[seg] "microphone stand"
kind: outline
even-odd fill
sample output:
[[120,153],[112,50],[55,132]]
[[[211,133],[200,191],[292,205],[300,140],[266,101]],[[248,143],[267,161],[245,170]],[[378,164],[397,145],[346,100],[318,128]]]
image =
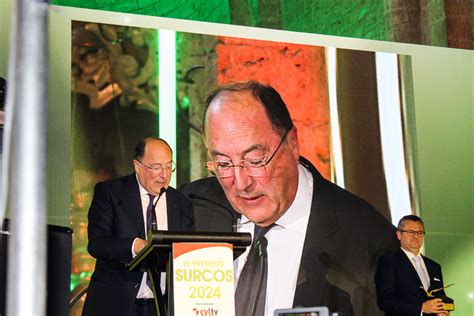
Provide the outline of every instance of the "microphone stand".
[[151,227],[151,231],[157,231],[158,229],[157,224],[157,220],[155,210],[155,208],[158,202],[162,195],[166,192],[166,188],[162,187],[159,194],[157,199],[156,201],[153,205],[153,214]]
[[[156,271],[152,272],[150,269],[149,273],[155,274],[154,279],[155,277],[156,287],[153,283],[152,290],[153,294],[157,301],[158,306],[157,313],[159,315],[163,314],[166,316],[168,308],[167,303],[165,297],[167,293],[163,294],[161,288],[161,273]],[[151,227],[148,233],[148,240],[151,241],[153,232],[158,230],[157,223],[155,208],[161,197],[166,191],[166,188],[162,187],[159,193],[156,201],[153,205],[152,220]]]

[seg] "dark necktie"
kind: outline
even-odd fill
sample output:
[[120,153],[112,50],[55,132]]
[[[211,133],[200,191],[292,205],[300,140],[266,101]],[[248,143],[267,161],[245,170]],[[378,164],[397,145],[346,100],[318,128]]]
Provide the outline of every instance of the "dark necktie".
[[148,194],[148,195],[150,199],[149,203],[147,207],[146,220],[146,226],[147,232],[145,232],[146,236],[148,234],[146,233],[152,229],[152,225],[155,209],[153,202],[153,201],[155,197],[154,195]]
[[[150,200],[148,206],[147,205],[146,222],[146,227],[147,231],[150,231],[152,227],[154,208],[154,206],[153,201],[155,197],[154,195],[148,194]],[[149,288],[152,289],[152,283],[150,278],[148,274],[146,279],[146,283]],[[156,291],[160,290],[160,287],[158,283],[156,289]],[[146,231],[146,238],[148,238],[148,234]]]
[[[236,312],[236,316],[264,315],[265,309],[265,303],[267,280],[267,272],[268,268],[266,251],[267,241],[264,235],[275,225],[273,224],[263,228],[255,225],[254,236],[251,248],[248,255],[247,260],[243,268],[240,276],[238,282],[235,295]],[[260,294],[258,292],[260,288]],[[256,305],[254,309],[254,304]]]
[[[165,300],[163,295],[161,291],[161,285],[160,287],[161,279],[161,273],[157,271],[156,276],[155,285],[155,289],[157,297],[160,313],[160,315],[165,315]],[[153,202],[156,196],[149,194],[148,195],[150,199],[149,203],[147,207],[146,218],[146,227],[147,231],[152,230],[152,226],[154,215],[155,210],[155,206]],[[153,291],[153,288],[151,280],[149,275],[147,275],[146,282],[147,286]]]

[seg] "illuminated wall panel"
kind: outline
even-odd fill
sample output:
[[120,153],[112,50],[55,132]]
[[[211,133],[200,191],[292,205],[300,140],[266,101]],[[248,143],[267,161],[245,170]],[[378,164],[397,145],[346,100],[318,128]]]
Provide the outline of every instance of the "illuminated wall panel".
[[219,37],[219,43],[217,47],[217,59],[218,82],[222,84],[233,81],[245,81],[251,79],[271,84],[281,95],[288,107],[297,128],[301,154],[313,162],[325,178],[330,179],[329,126],[329,115],[325,57],[325,49],[321,47],[241,39],[225,37]]

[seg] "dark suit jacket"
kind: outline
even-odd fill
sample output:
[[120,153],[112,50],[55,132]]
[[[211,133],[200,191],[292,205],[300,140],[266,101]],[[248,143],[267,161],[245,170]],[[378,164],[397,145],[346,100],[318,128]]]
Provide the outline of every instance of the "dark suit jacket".
[[[398,242],[395,237],[395,228],[377,211],[365,201],[324,179],[310,162],[301,157],[300,162],[312,173],[314,181],[313,201],[301,261],[294,301],[294,307],[328,306],[331,312],[339,312],[339,316],[352,315],[382,315],[376,304],[375,287],[373,279],[378,256],[398,248]],[[197,230],[231,231],[231,216],[218,205],[193,198],[195,209]],[[207,178],[179,187],[184,194],[192,193],[206,197],[222,205],[231,207],[215,178]],[[207,221],[212,221],[213,225],[206,225]],[[210,189],[206,195],[206,187]],[[206,218],[202,222],[200,217]]]
[[[129,315],[132,309],[143,276],[143,272],[130,272],[125,266],[132,258],[132,242],[137,237],[145,239],[144,222],[138,184],[135,173],[127,176],[97,184],[95,187],[93,200],[90,207],[88,217],[88,235],[89,239],[88,248],[89,253],[97,259],[95,269],[91,279],[82,315]],[[194,230],[194,216],[191,202],[175,189],[169,187],[166,192],[168,226],[169,230],[183,231]]]
[[189,198],[192,202],[194,211],[196,230],[199,231],[211,232],[215,231],[222,232],[233,232],[233,225],[241,215],[235,211],[226,198],[224,191],[215,177],[208,177],[184,184],[178,188],[179,191]]
[[[415,269],[406,254],[399,248],[394,254],[381,257],[378,262],[375,278],[377,293],[377,300],[381,309],[385,311],[385,315],[390,316],[420,316],[422,303],[427,300],[424,290],[420,288],[422,283]],[[430,290],[443,287],[443,283],[441,270],[441,266],[432,260],[423,256],[424,261],[430,278]],[[444,291],[440,293],[444,294]]]

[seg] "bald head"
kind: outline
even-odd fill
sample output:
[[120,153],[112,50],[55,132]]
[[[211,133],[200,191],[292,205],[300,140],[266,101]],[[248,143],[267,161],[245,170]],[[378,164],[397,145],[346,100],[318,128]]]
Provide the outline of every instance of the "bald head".
[[[265,105],[263,101],[265,98],[256,97],[253,90],[246,88],[234,89],[221,89],[213,97],[209,98],[204,119],[204,137],[210,160],[211,171],[217,170],[211,166],[231,164],[231,173],[225,177],[221,174],[217,173],[220,183],[229,201],[235,209],[257,225],[264,227],[273,223],[286,212],[294,199],[298,183],[298,167],[299,151],[296,128],[294,128],[285,105],[281,99],[279,104],[269,103]],[[275,89],[255,83],[256,86],[266,91]],[[259,168],[258,175],[251,172],[252,168]]]
[[164,139],[157,137],[148,137],[140,140],[135,146],[133,159],[141,160],[144,156],[147,143],[152,142],[160,143],[167,147],[171,153],[173,152],[170,146]]
[[150,194],[155,195],[159,195],[162,188],[166,189],[169,185],[174,168],[174,164],[172,160],[172,151],[168,143],[164,140],[160,138],[145,138],[138,143],[135,148],[134,161],[134,168],[140,185]]
[[216,106],[219,103],[221,108],[225,103],[219,102],[220,103],[213,102],[217,99],[224,95],[251,95],[263,109],[265,114],[269,120],[274,131],[281,135],[294,126],[286,105],[278,92],[272,86],[253,81],[248,82],[238,83],[233,83],[219,87],[207,98],[205,105],[203,120],[203,130],[206,134],[207,122],[207,114],[212,103],[212,107]]

